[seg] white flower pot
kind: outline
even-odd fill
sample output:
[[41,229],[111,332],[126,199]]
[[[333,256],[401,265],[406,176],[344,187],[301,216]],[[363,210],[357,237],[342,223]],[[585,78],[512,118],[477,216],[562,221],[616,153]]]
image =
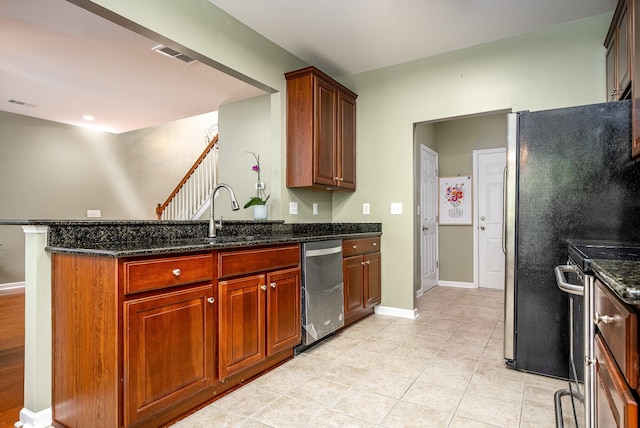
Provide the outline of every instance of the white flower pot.
[[268,216],[268,206],[266,205],[254,205],[253,216],[254,220],[266,220]]

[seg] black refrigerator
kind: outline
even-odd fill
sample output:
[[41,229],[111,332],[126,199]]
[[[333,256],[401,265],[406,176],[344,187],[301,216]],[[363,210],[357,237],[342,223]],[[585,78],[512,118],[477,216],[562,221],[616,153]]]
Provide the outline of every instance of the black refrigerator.
[[507,166],[505,178],[505,223],[504,248],[506,256],[505,295],[505,328],[504,357],[508,365],[516,369],[565,379],[569,378],[569,312],[568,295],[557,287],[553,267],[567,262],[567,239],[610,240],[632,242],[640,241],[640,169],[631,159],[631,101],[622,101],[542,111],[513,113],[508,115],[508,131]]

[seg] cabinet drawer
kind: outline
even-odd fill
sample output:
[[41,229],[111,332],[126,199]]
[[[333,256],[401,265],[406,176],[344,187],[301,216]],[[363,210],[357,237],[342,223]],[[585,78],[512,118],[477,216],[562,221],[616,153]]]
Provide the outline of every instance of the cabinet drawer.
[[639,356],[638,349],[638,327],[637,316],[609,290],[607,286],[598,280],[594,289],[594,306],[595,312],[594,321],[631,388],[637,389],[639,372],[638,361]]
[[124,273],[125,293],[132,293],[186,284],[212,280],[213,276],[213,260],[211,254],[201,254],[197,255],[157,259],[142,260],[125,262],[123,267]]
[[595,405],[596,409],[596,418],[597,426],[606,427],[638,427],[638,411],[637,404],[632,393],[620,372],[616,364],[599,334],[596,334],[595,341],[596,373],[596,401]]
[[373,237],[375,238],[352,239],[343,241],[343,247],[342,251],[344,257],[375,252],[380,251],[380,237]]
[[226,252],[222,252],[218,254],[218,274],[219,278],[229,277],[270,270],[275,270],[287,267],[299,266],[300,260],[300,250],[298,245],[258,249],[244,250],[238,250]]

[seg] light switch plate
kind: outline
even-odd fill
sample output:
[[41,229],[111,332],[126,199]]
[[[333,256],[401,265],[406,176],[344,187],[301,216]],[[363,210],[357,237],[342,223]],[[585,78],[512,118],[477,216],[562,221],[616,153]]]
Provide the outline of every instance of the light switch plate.
[[369,215],[370,213],[370,204],[368,203],[363,203],[363,207],[362,205],[363,211],[363,215]]
[[318,205],[317,203],[313,203],[312,207],[312,211],[313,215],[317,215],[318,213]]
[[290,202],[290,208],[289,213],[292,215],[298,215],[298,203],[296,202]]
[[100,218],[101,216],[101,210],[87,210],[87,217],[90,218]]
[[402,203],[391,203],[391,214],[402,214]]

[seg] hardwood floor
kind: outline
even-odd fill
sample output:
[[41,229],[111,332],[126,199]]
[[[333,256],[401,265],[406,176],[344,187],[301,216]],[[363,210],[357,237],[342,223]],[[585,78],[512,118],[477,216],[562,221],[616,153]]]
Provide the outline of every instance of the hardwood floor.
[[19,413],[23,406],[24,376],[24,287],[15,289],[5,290],[0,289],[0,427],[13,427],[13,424],[19,420]]

